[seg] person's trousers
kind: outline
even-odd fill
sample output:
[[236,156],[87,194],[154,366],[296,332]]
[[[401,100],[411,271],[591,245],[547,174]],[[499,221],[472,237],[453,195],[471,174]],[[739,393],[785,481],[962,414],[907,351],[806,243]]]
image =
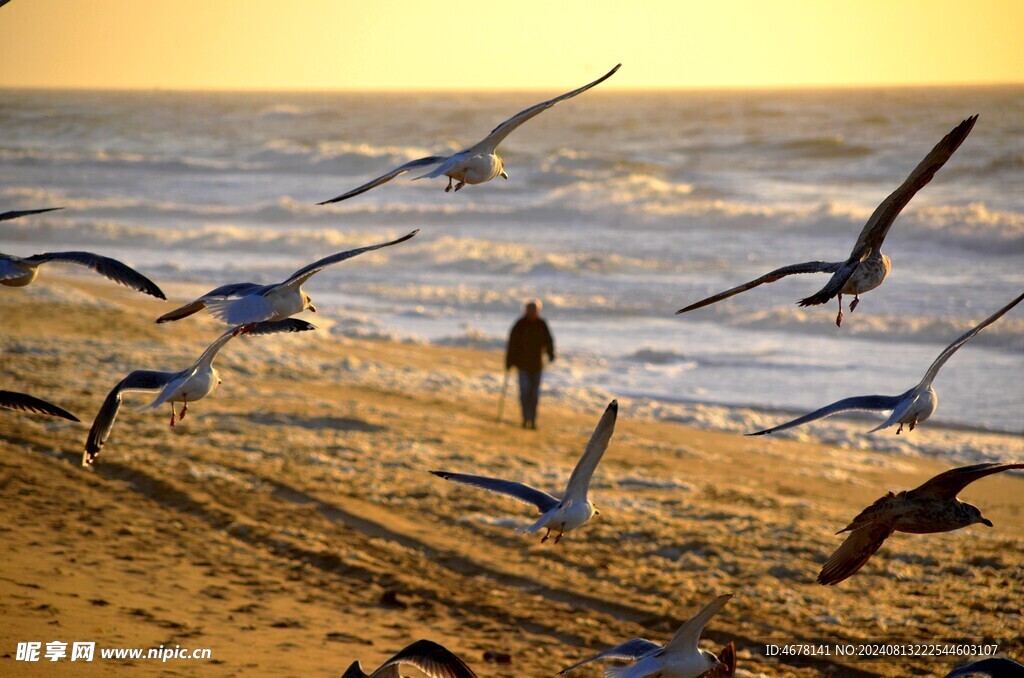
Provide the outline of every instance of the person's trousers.
[[542,372],[530,372],[525,370],[519,369],[518,374],[519,378],[520,396],[520,400],[522,412],[522,417],[524,421],[535,421],[537,414],[537,408],[541,383]]

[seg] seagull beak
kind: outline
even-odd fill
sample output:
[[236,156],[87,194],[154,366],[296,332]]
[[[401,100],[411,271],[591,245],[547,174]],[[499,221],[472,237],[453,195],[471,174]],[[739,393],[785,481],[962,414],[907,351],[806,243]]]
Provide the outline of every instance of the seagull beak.
[[508,180],[509,178],[508,173],[503,170],[501,170],[501,172],[499,174],[503,179]]
[[317,310],[313,304],[309,304],[308,308],[311,312],[316,313],[317,311]]
[[988,519],[986,518],[982,518],[981,523],[986,526],[992,528],[990,527],[994,527],[993,523]]

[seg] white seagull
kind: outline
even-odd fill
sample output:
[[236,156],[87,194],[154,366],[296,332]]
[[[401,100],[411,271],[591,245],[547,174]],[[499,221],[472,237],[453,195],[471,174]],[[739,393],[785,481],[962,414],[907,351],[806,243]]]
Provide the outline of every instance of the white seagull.
[[[240,334],[259,335],[287,332],[299,332],[317,329],[311,323],[297,319],[287,319],[282,321],[257,323],[244,328],[235,328],[226,332],[207,348],[193,365],[179,372],[133,371],[118,383],[106,397],[93,423],[86,442],[82,465],[87,467],[93,463],[110,434],[122,402],[123,393],[141,391],[159,391],[157,396],[149,405],[139,408],[139,412],[151,410],[165,403],[170,403],[171,411],[170,426],[185,418],[189,404],[210,395],[221,383],[220,373],[212,366],[217,354],[232,338]],[[176,413],[173,405],[178,402],[184,403],[180,413]]]
[[419,640],[401,650],[370,674],[366,674],[358,661],[353,662],[341,678],[402,678],[401,669],[406,666],[413,667],[429,678],[477,678],[476,674],[456,655],[439,644],[428,640]]
[[216,288],[193,301],[162,316],[155,321],[161,323],[182,319],[207,308],[214,317],[229,325],[236,326],[271,320],[281,320],[306,310],[317,312],[309,295],[302,290],[302,285],[311,277],[328,266],[338,263],[367,252],[391,246],[408,240],[418,233],[418,229],[396,240],[333,254],[299,269],[283,282],[275,284],[261,285],[254,283],[233,283]]
[[506,495],[527,503],[536,505],[542,515],[536,522],[520,531],[532,535],[542,529],[547,529],[540,542],[546,542],[554,528],[559,530],[554,542],[559,543],[564,533],[581,526],[600,513],[587,497],[590,482],[596,468],[608,446],[613,433],[618,409],[617,401],[613,400],[601,418],[582,456],[573,471],[561,499],[542,491],[521,483],[486,477],[439,471],[430,472],[445,479],[481,488],[493,492]]
[[629,666],[610,667],[605,670],[605,678],[696,678],[723,665],[714,654],[699,648],[700,635],[713,616],[720,611],[734,594],[724,594],[708,603],[695,615],[682,624],[666,646],[641,638],[635,638],[591,657],[560,671],[559,675],[565,674],[587,663],[607,659],[621,659],[637,662]]
[[921,381],[909,390],[897,396],[873,395],[851,397],[843,399],[781,425],[746,435],[764,435],[791,428],[842,412],[863,410],[872,411],[891,411],[890,417],[869,432],[875,432],[898,424],[897,434],[901,434],[904,424],[912,431],[920,423],[928,419],[937,408],[937,395],[932,384],[940,369],[951,356],[971,339],[1006,313],[1024,299],[1023,293],[1005,306],[946,347],[929,367]]
[[521,111],[498,126],[486,137],[476,144],[449,156],[430,156],[408,162],[365,184],[332,199],[319,203],[323,205],[342,201],[370,190],[414,169],[436,166],[432,171],[415,179],[447,176],[449,180],[444,192],[451,192],[453,180],[458,182],[453,188],[457,192],[467,184],[482,184],[499,176],[508,179],[502,158],[497,153],[497,149],[507,136],[524,123],[537,115],[561,102],[574,97],[594,87],[609,78],[621,67],[620,63],[606,74],[589,84]]
[[80,421],[75,415],[57,406],[27,394],[0,390],[0,408],[15,410],[64,418],[68,420],[76,422]]
[[789,275],[809,273],[833,273],[827,284],[817,293],[798,302],[800,306],[821,305],[838,296],[839,310],[836,320],[837,327],[842,325],[842,294],[855,296],[849,307],[854,310],[859,302],[859,295],[880,286],[891,271],[891,260],[880,251],[883,241],[898,215],[920,189],[929,183],[936,173],[960,146],[972,129],[977,119],[977,114],[964,120],[940,141],[912,172],[904,182],[878,206],[864,227],[848,259],[843,262],[814,261],[784,266],[749,282],[694,303],[677,311],[676,315],[707,306],[763,284],[775,282]]

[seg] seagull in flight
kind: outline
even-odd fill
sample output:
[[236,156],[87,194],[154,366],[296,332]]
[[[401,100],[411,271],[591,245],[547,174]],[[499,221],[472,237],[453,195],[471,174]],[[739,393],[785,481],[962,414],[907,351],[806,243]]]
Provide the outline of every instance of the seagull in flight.
[[622,64],[618,64],[606,74],[594,81],[577,89],[525,109],[494,128],[489,135],[476,144],[449,156],[430,156],[408,162],[361,186],[329,200],[319,203],[321,205],[339,202],[361,194],[412,170],[435,166],[433,170],[415,179],[449,177],[445,193],[453,189],[453,181],[458,181],[453,190],[458,191],[468,184],[481,184],[500,176],[507,180],[508,176],[502,159],[497,153],[497,149],[507,136],[524,123],[561,102],[572,98],[600,84],[617,72]]
[[558,535],[553,539],[556,544],[561,541],[563,534],[583,525],[599,512],[587,497],[590,482],[594,472],[608,446],[613,433],[618,409],[617,401],[613,400],[601,418],[582,456],[573,471],[561,499],[542,491],[521,483],[493,478],[440,471],[430,471],[438,477],[505,495],[536,506],[542,515],[536,522],[520,531],[529,535],[546,528],[541,544],[547,541],[553,529],[558,529]]
[[40,265],[51,262],[62,263],[70,263],[84,266],[115,282],[162,300],[167,298],[157,285],[137,271],[116,260],[91,253],[74,251],[39,254],[23,258],[0,253],[0,285],[12,287],[25,287],[36,279]]
[[299,269],[283,282],[269,285],[261,285],[254,283],[233,283],[216,288],[193,301],[159,317],[155,322],[162,323],[183,319],[206,308],[217,319],[231,326],[243,326],[258,322],[284,319],[308,309],[315,313],[316,309],[309,295],[302,290],[302,285],[311,277],[325,268],[364,253],[398,244],[414,237],[420,230],[416,230],[396,240],[333,254]]
[[869,432],[875,432],[898,424],[897,434],[901,434],[904,424],[913,432],[916,425],[928,419],[937,408],[937,395],[932,384],[940,369],[953,354],[984,329],[993,323],[1024,299],[1023,293],[1008,304],[946,347],[929,367],[922,380],[908,391],[896,396],[874,395],[850,397],[838,401],[786,423],[747,435],[764,435],[787,429],[844,412],[863,410],[872,411],[891,411],[890,417]]
[[825,564],[816,581],[823,585],[834,585],[855,574],[879,549],[884,541],[896,531],[917,534],[948,532],[979,523],[991,528],[994,524],[982,515],[981,511],[975,506],[959,500],[956,495],[968,485],[984,477],[1009,470],[1024,468],[1024,463],[1007,463],[989,462],[953,469],[934,477],[915,489],[894,494],[890,492],[865,509],[845,528],[836,534],[851,533]]
[[464,661],[441,645],[428,640],[419,640],[401,650],[369,675],[362,670],[360,663],[356,661],[342,674],[342,678],[402,678],[401,669],[406,666],[414,668],[429,678],[477,678],[476,674],[466,665]]
[[76,416],[60,407],[26,394],[8,391],[0,391],[0,408],[53,416],[63,418],[75,422],[80,421]]
[[694,303],[677,311],[677,315],[707,306],[766,283],[772,283],[792,274],[817,273],[832,273],[831,279],[819,292],[798,302],[803,307],[824,304],[838,296],[839,309],[835,324],[841,327],[843,294],[855,296],[850,306],[851,313],[859,303],[859,295],[879,287],[887,277],[891,269],[891,258],[881,253],[881,246],[890,228],[902,210],[920,189],[926,186],[964,141],[972,129],[978,116],[974,115],[964,120],[940,141],[912,172],[904,182],[878,206],[864,227],[848,259],[840,262],[813,261],[785,266],[770,272],[754,280]]
[[[82,465],[88,467],[93,463],[109,436],[122,403],[123,393],[142,391],[158,391],[156,398],[147,406],[140,408],[139,412],[149,411],[165,403],[170,403],[171,411],[170,426],[185,418],[189,404],[210,395],[222,382],[219,372],[212,366],[219,352],[233,337],[243,334],[256,336],[278,333],[309,331],[316,329],[311,323],[297,319],[287,319],[281,321],[256,323],[246,327],[235,328],[226,332],[207,348],[193,365],[179,372],[133,371],[118,383],[107,395],[93,423],[86,441]],[[180,412],[176,414],[174,405],[177,401],[184,404]]]
[[605,670],[605,678],[648,678],[655,676],[662,678],[697,678],[724,665],[713,653],[699,649],[700,636],[707,624],[725,605],[734,594],[725,594],[708,603],[695,615],[682,624],[667,645],[663,646],[646,639],[636,638],[597,654],[560,671],[559,675],[565,674],[581,666],[594,661],[609,659],[620,659],[637,662],[630,666],[612,667]]

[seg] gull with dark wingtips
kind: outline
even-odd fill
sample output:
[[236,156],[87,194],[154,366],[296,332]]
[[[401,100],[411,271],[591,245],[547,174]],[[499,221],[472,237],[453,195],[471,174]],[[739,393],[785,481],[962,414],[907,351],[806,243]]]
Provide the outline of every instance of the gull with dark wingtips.
[[943,351],[929,367],[921,381],[908,391],[896,396],[872,395],[845,398],[781,425],[746,435],[765,435],[784,430],[843,412],[858,411],[891,411],[890,417],[869,432],[873,432],[898,425],[897,434],[901,433],[905,424],[912,431],[920,423],[928,419],[934,412],[937,406],[937,394],[932,385],[940,369],[951,356],[971,339],[1006,313],[1024,299],[1022,294],[949,345]]
[[340,678],[402,678],[401,670],[406,667],[413,667],[429,678],[476,678],[476,675],[463,660],[440,644],[427,640],[419,640],[404,648],[386,661],[369,675],[363,671],[359,661],[355,661]]
[[884,240],[895,220],[906,205],[934,176],[965,140],[977,120],[976,115],[966,119],[941,140],[900,186],[878,206],[865,225],[848,259],[840,262],[814,261],[784,266],[749,282],[699,301],[677,311],[677,315],[707,306],[763,284],[775,282],[789,275],[812,273],[832,273],[830,280],[819,292],[800,301],[799,306],[821,305],[838,296],[839,309],[836,319],[837,326],[842,326],[842,295],[854,295],[849,310],[854,310],[859,303],[859,295],[881,286],[891,270],[891,260],[880,251]]
[[497,153],[497,148],[507,136],[524,123],[561,102],[577,96],[610,78],[622,65],[618,64],[603,76],[584,86],[554,98],[527,108],[499,125],[485,138],[475,145],[448,156],[430,156],[408,162],[371,181],[343,194],[318,204],[324,205],[349,199],[370,190],[412,170],[431,167],[436,169],[415,179],[449,177],[445,193],[453,189],[453,181],[458,181],[453,190],[460,191],[466,184],[482,184],[499,176],[509,179],[502,159]]
[[547,529],[540,542],[546,542],[552,530],[559,530],[554,542],[559,544],[564,534],[583,525],[600,512],[588,499],[589,486],[595,470],[608,446],[614,430],[618,408],[617,401],[612,401],[601,418],[583,454],[573,471],[561,499],[522,483],[480,476],[439,471],[431,471],[434,475],[449,480],[505,495],[536,506],[542,515],[536,522],[520,531],[530,534]]
[[976,506],[959,500],[956,495],[968,485],[986,476],[1024,467],[1024,463],[989,462],[953,469],[936,476],[915,489],[894,494],[890,492],[865,509],[845,528],[836,534],[851,533],[825,564],[817,578],[818,584],[833,585],[845,580],[860,570],[879,549],[884,541],[896,531],[915,534],[926,534],[953,531],[975,524],[994,526]]

